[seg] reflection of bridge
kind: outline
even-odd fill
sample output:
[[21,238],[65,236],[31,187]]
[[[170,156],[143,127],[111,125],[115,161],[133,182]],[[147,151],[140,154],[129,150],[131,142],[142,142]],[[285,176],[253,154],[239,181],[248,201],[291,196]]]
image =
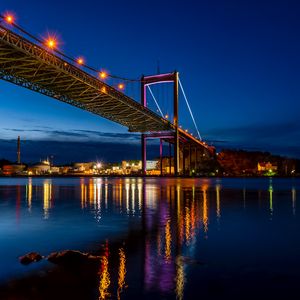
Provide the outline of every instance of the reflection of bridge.
[[[185,131],[179,128],[178,123],[178,72],[157,76],[144,77],[141,81],[142,89],[142,105],[118,90],[80,69],[58,55],[55,51],[39,45],[10,30],[2,24],[0,28],[0,78],[67,103],[98,115],[127,127],[130,132],[142,132],[142,153],[143,171],[146,172],[146,139],[155,137],[174,145],[173,155],[174,159],[174,173],[177,175],[193,168],[197,169],[197,165],[201,163],[202,156],[213,154],[214,149]],[[146,107],[145,94],[145,86],[163,81],[174,81],[174,122],[172,123]],[[17,29],[23,31],[19,27],[13,24]]]

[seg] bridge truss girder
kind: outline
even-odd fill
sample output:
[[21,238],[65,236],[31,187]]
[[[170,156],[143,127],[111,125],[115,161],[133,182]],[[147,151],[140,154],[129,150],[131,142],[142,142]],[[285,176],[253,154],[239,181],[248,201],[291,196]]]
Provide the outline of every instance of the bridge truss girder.
[[5,80],[64,102],[98,115],[127,127],[131,132],[150,132],[168,130],[172,129],[172,124],[158,115],[117,90],[66,61],[45,49],[14,33],[1,25],[0,28],[0,79]]
[[[145,103],[141,104],[109,85],[84,71],[58,56],[52,51],[46,49],[11,31],[0,24],[0,78],[7,81],[53,98],[113,121],[127,127],[129,131],[134,132],[163,134],[163,132],[172,132],[174,139],[170,142],[176,145],[176,173],[179,174],[179,144],[183,141],[188,144],[204,148],[213,154],[214,148],[209,146],[203,142],[196,139],[192,136],[178,127],[178,120],[175,120],[174,124],[158,115],[146,107]],[[142,82],[144,87],[153,83],[157,82],[157,76],[146,76]],[[171,73],[159,77],[159,81],[173,81],[177,83],[177,79],[174,80],[174,76],[178,73]],[[178,95],[178,85],[174,92]]]

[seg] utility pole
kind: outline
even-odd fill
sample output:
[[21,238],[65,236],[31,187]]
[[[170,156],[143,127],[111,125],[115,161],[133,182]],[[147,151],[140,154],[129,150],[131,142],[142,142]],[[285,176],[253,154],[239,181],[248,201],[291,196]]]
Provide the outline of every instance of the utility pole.
[[20,136],[18,136],[17,145],[17,163],[20,164],[21,163],[20,154],[21,156],[20,149]]

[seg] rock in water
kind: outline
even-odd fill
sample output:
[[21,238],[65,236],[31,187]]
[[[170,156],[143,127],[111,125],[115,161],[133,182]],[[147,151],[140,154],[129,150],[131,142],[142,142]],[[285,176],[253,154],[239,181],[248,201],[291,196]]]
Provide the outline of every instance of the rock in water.
[[25,264],[23,265],[27,265],[33,262],[37,262],[41,260],[42,258],[42,257],[39,253],[35,252],[31,252],[25,255],[20,257],[19,259],[20,263]]
[[102,258],[99,256],[93,256],[87,253],[83,253],[79,251],[71,250],[66,250],[64,251],[51,253],[47,258],[47,260],[55,264],[64,264],[68,265],[75,264],[91,262],[98,262]]

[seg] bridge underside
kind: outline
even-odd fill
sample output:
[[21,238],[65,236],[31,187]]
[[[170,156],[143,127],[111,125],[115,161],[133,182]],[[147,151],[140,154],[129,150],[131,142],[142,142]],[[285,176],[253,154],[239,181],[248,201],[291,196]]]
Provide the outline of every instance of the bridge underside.
[[[190,134],[178,128],[178,121],[176,126],[169,121],[161,117],[143,105],[137,102],[116,89],[84,71],[56,54],[32,42],[0,25],[0,79],[5,80],[72,105],[100,116],[120,124],[128,128],[129,131],[145,133],[149,136],[160,138],[167,134],[172,135],[167,139],[170,144],[174,143],[174,156],[176,156],[176,169],[179,165],[179,159],[181,162],[180,168],[185,173],[186,157],[186,149],[195,149],[200,153],[199,149],[213,155],[214,149],[203,142],[195,138]],[[179,148],[175,146],[175,141],[180,140]],[[189,155],[191,162],[193,156],[191,150]],[[181,157],[178,156],[178,148],[181,152]],[[197,153],[194,160],[197,161]]]
[[93,113],[127,127],[131,132],[148,132],[168,130],[172,128],[172,124],[117,90],[85,72],[50,52],[1,26],[0,27],[0,78],[13,83],[75,106]]

